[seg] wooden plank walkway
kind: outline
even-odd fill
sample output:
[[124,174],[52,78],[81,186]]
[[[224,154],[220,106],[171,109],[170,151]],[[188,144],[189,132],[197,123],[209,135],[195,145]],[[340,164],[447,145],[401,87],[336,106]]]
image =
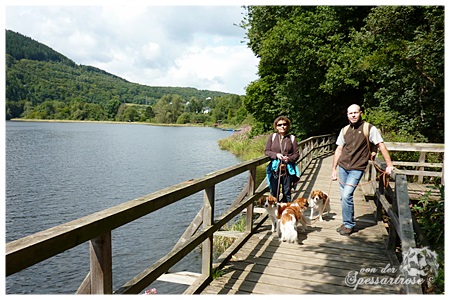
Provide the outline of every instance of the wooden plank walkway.
[[[333,157],[329,156],[314,161],[302,177],[294,196],[307,198],[311,190],[320,189],[329,193],[331,197],[331,214],[324,216],[324,221],[313,222],[308,228],[306,234],[299,231],[298,243],[281,242],[270,230],[270,220],[265,222],[222,270],[223,274],[203,290],[202,294],[362,294],[367,293],[396,294],[400,293],[400,286],[391,284],[361,284],[355,289],[345,283],[355,277],[349,276],[358,272],[357,278],[395,278],[396,274],[385,272],[384,267],[393,266],[386,251],[386,230],[382,224],[375,221],[373,203],[365,201],[361,187],[356,189],[355,196],[355,205],[356,231],[349,237],[341,235],[335,231],[342,223],[338,182],[333,182],[330,187],[331,168]],[[377,273],[361,272],[361,268],[369,268]],[[304,215],[309,217],[309,208]]]

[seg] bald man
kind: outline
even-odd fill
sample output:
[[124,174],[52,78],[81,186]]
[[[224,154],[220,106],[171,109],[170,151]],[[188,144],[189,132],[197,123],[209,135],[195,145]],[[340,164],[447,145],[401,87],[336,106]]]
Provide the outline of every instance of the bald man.
[[[362,119],[362,112],[360,106],[353,104],[347,108],[347,116],[351,126],[346,130],[342,129],[336,142],[337,146],[334,157],[331,176],[332,180],[336,180],[339,173],[342,215],[343,223],[337,230],[341,235],[348,236],[353,232],[356,225],[354,218],[354,209],[353,194],[361,178],[370,158],[371,152],[370,148],[363,130],[365,122]],[[393,167],[389,153],[379,132],[375,126],[368,124],[369,134],[368,138],[370,142],[376,146],[383,156],[387,165],[386,169],[386,173],[391,174]]]

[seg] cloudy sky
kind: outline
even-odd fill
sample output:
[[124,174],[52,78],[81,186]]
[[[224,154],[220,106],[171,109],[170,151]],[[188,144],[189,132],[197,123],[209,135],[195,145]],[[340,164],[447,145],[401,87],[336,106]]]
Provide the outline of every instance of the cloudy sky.
[[246,45],[245,30],[237,26],[243,19],[245,11],[238,3],[228,1],[232,6],[217,5],[209,6],[201,2],[185,1],[190,6],[183,6],[167,0],[164,6],[153,4],[158,2],[146,1],[152,5],[143,6],[124,5],[133,1],[77,1],[82,6],[63,2],[63,6],[47,1],[7,1],[5,6],[5,28],[20,33],[48,46],[64,55],[78,64],[94,66],[132,82],[153,86],[178,86],[234,93],[244,95],[247,84],[256,79],[258,60]]

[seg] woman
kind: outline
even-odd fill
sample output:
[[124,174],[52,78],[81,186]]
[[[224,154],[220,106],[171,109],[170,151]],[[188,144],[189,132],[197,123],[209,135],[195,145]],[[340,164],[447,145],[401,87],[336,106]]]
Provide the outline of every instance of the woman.
[[265,148],[264,153],[271,158],[271,160],[266,169],[266,176],[270,190],[271,195],[275,197],[279,200],[280,186],[282,186],[283,197],[280,202],[291,202],[291,188],[292,184],[296,184],[300,176],[296,162],[299,157],[298,144],[295,136],[289,134],[290,120],[284,116],[280,116],[273,122],[276,133],[271,134],[268,138]]

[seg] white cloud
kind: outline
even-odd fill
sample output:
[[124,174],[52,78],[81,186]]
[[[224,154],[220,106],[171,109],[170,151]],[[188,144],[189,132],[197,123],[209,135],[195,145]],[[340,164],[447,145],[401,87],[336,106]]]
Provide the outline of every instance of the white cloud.
[[216,46],[214,47],[203,47],[205,48],[192,47],[176,60],[174,66],[170,68],[167,74],[168,78],[154,79],[159,83],[163,83],[172,78],[179,82],[184,86],[191,86],[197,82],[201,82],[204,87],[203,89],[223,91],[227,89],[227,86],[239,86],[240,90],[234,91],[239,94],[245,94],[244,87],[257,76],[247,71],[248,67],[255,71],[257,62],[252,53],[245,51],[245,46]]
[[256,79],[258,61],[248,47],[243,43],[245,31],[236,25],[242,21],[244,9],[238,6],[151,6],[145,7],[120,5],[114,6],[7,6],[5,11],[6,19],[6,28],[21,33],[50,47],[80,64],[94,66],[130,81],[146,85],[187,86],[202,89],[210,89],[241,94],[245,93],[245,86],[251,81]]

